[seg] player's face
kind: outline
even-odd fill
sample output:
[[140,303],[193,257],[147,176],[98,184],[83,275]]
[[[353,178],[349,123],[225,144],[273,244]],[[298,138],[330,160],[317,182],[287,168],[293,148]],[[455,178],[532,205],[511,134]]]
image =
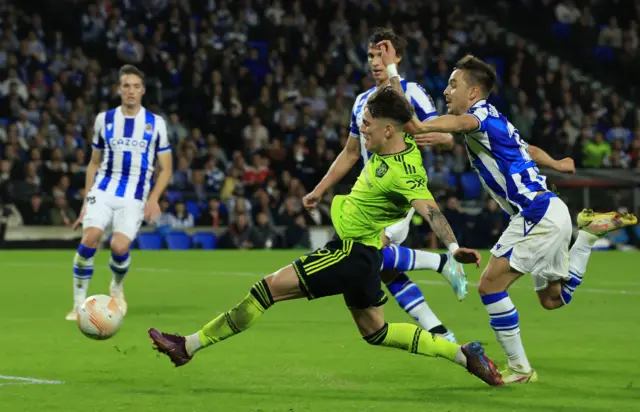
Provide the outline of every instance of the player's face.
[[380,119],[376,119],[371,116],[371,114],[367,108],[365,108],[362,124],[360,128],[361,135],[365,140],[365,148],[370,152],[375,153],[379,153],[383,145],[386,140],[385,136],[386,126]]
[[[382,61],[382,54],[381,49],[374,45],[369,45],[368,50],[368,63],[373,76],[377,83],[382,83],[388,80],[388,75],[386,69],[386,67]],[[400,62],[401,58],[397,57],[395,62],[396,64]]]
[[458,70],[454,70],[449,79],[448,85],[443,94],[444,94],[449,115],[450,114],[459,115],[464,113],[468,110],[470,99],[472,92],[471,88],[466,81],[462,71]]
[[145,89],[141,78],[133,74],[126,74],[121,76],[119,89],[121,97],[122,104],[131,107],[135,107],[141,104],[142,97],[145,93]]

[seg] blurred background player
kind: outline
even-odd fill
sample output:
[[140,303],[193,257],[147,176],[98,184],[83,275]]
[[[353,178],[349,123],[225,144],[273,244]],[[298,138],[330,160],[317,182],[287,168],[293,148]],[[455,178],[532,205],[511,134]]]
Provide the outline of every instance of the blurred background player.
[[[427,188],[427,177],[417,145],[401,131],[412,115],[410,106],[403,96],[385,87],[373,95],[365,110],[361,133],[367,149],[374,153],[361,172],[349,195],[334,197],[331,207],[332,221],[337,235],[322,248],[317,249],[256,283],[245,298],[232,309],[218,316],[197,332],[185,337],[149,329],[149,335],[158,351],[168,356],[177,367],[190,361],[196,352],[242,332],[255,323],[268,308],[280,301],[303,298],[314,299],[341,294],[362,336],[368,344],[400,349],[412,353],[445,358],[463,367],[490,385],[502,385],[501,378],[493,362],[486,357],[480,343],[474,342],[460,346],[437,335],[428,333],[416,325],[385,322],[383,306],[387,299],[381,288],[379,274],[382,247],[381,230],[402,219],[412,206],[428,221],[443,243],[450,246],[455,257],[461,262],[480,264],[480,255],[476,250],[460,248],[450,226]],[[310,194],[304,197],[305,206],[310,209],[316,208],[319,199]]]
[[[371,155],[365,148],[365,140],[361,138],[360,130],[366,104],[370,96],[378,89],[392,85],[391,80],[397,81],[397,86],[393,88],[411,103],[416,117],[421,122],[436,118],[437,114],[433,101],[423,88],[416,83],[404,80],[397,73],[396,64],[400,62],[405,50],[406,41],[391,29],[377,28],[370,37],[367,51],[369,67],[377,85],[357,96],[353,107],[351,117],[350,136],[345,147],[322,180],[312,192],[313,197],[321,198],[327,189],[338,183],[361,158],[363,166],[368,161]],[[381,278],[400,306],[426,330],[443,336],[450,341],[455,342],[455,335],[445,327],[428,305],[420,288],[406,275],[405,271],[426,269],[436,271],[442,274],[452,286],[459,300],[463,300],[466,293],[466,279],[462,266],[447,254],[440,254],[419,250],[414,250],[399,246],[406,240],[415,210],[411,209],[405,219],[385,229],[382,235],[384,246],[392,246],[384,250]],[[385,57],[393,63],[392,71],[387,70],[391,67],[383,62],[383,45],[391,50]]]
[[[114,232],[109,246],[112,252],[109,265],[113,273],[113,279],[110,286],[110,293],[117,301],[125,314],[127,309],[123,288],[123,282],[130,265],[129,247],[145,218],[149,223],[160,214],[158,201],[170,180],[172,173],[172,160],[165,122],[162,117],[147,110],[140,104],[145,91],[143,72],[131,65],[125,65],[119,70],[121,106],[98,115],[95,120],[91,159],[86,172],[86,196],[80,215],[73,228],[84,227],[81,241],[74,258],[73,270],[74,280],[74,303],[72,311],[66,316],[66,320],[77,320],[77,308],[86,298],[88,286],[93,273],[93,259],[106,227],[111,224]],[[151,192],[151,185],[156,157],[159,162],[160,172]]]
[[[599,237],[609,232],[638,223],[635,215],[618,213],[597,213],[584,209],[578,216],[579,233],[573,247],[569,250],[572,233],[572,219],[566,204],[546,187],[546,176],[539,175],[538,164],[563,172],[575,173],[573,160],[568,157],[557,162],[541,149],[527,144],[513,125],[486,100],[496,84],[496,74],[490,66],[474,56],[467,55],[458,61],[444,92],[449,115],[443,116],[431,122],[414,126],[422,132],[438,132],[463,133],[471,163],[489,193],[511,217],[509,225],[491,251],[492,256],[483,273],[478,288],[483,302],[491,319],[490,323],[508,359],[508,368],[503,373],[505,383],[536,382],[537,374],[527,359],[520,336],[519,315],[507,292],[508,287],[524,274],[530,273],[541,304],[545,309],[553,310],[569,304],[577,288],[582,284],[592,246]],[[422,145],[431,139],[415,137]]]

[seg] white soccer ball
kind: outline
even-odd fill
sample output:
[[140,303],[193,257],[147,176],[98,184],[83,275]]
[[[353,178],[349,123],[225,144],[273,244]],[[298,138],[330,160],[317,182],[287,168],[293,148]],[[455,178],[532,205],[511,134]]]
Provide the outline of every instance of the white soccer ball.
[[84,335],[92,339],[99,340],[105,340],[115,335],[122,325],[124,314],[114,298],[106,295],[94,295],[87,298],[79,308],[78,313],[77,321],[79,328]]

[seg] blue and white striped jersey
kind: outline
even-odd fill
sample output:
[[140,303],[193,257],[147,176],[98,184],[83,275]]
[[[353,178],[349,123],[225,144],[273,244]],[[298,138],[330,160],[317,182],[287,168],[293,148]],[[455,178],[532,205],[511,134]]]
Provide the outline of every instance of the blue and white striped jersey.
[[[400,82],[406,97],[415,109],[415,113],[419,120],[422,121],[437,117],[437,112],[434,103],[432,99],[422,86],[416,83],[407,81],[401,78]],[[360,130],[364,113],[364,108],[369,97],[378,87],[373,87],[367,91],[358,95],[356,99],[352,110],[350,126],[350,133],[351,137],[359,139],[361,147],[361,157],[363,165],[367,162],[371,155],[364,147],[365,140],[360,138]]]
[[141,107],[136,116],[132,117],[125,117],[120,106],[114,109],[99,114],[96,118],[94,126],[93,148],[103,151],[103,160],[101,166],[96,175],[94,188],[113,194],[118,197],[146,201],[151,185],[157,154],[171,150],[167,135],[166,123],[163,118]]
[[[467,113],[473,115],[480,123],[479,130],[465,134],[465,142],[469,158],[472,166],[477,172],[485,188],[505,212],[514,215],[528,208],[539,191],[547,191],[546,177],[540,175],[538,167],[529,154],[528,145],[520,136],[518,131],[495,107],[484,100],[480,100],[473,105]],[[537,220],[545,213],[541,209],[540,213],[529,213],[531,220]]]

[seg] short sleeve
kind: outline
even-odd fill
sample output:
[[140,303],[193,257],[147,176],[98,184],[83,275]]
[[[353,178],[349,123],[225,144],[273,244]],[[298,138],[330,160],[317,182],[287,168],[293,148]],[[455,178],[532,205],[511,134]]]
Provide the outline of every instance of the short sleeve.
[[406,95],[415,110],[416,117],[422,122],[437,117],[437,111],[433,100],[423,87],[416,83],[408,83],[406,89]]
[[412,174],[414,175],[407,175],[396,177],[393,183],[393,191],[406,199],[408,203],[410,203],[415,200],[432,200],[434,198],[427,186],[427,180],[426,175]]
[[466,113],[473,116],[477,119],[479,123],[479,127],[476,131],[484,132],[487,130],[487,126],[489,114],[489,109],[483,105],[479,107],[473,107]]
[[161,153],[166,152],[171,150],[171,145],[170,147],[168,136],[166,124],[165,120],[162,117],[158,116],[158,123],[157,127],[158,139],[158,149],[157,153]]
[[103,132],[105,120],[105,113],[101,113],[96,116],[93,129],[92,148],[99,150],[103,150],[105,147],[105,141]]

